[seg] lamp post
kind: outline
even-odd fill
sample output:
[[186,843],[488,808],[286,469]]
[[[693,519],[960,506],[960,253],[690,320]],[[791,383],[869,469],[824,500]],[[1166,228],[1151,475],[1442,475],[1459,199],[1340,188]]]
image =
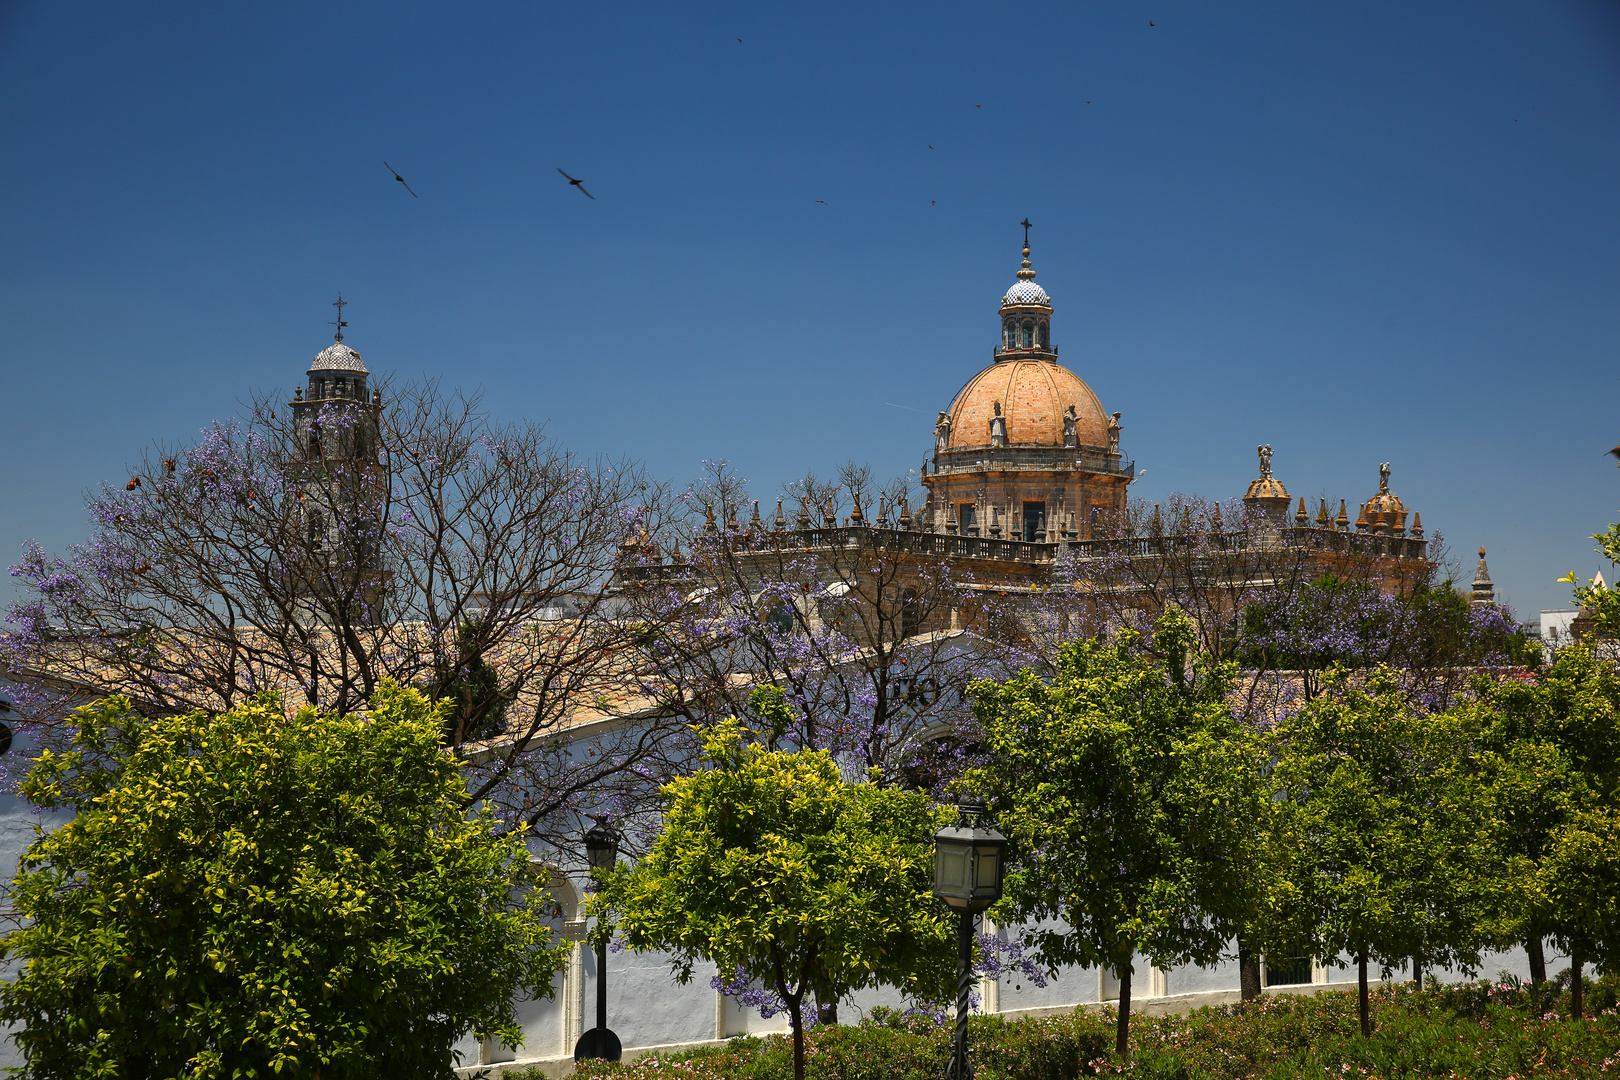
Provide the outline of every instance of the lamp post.
[[[596,1015],[596,1026],[582,1034],[576,1044],[573,1060],[601,1059],[618,1062],[622,1057],[622,1046],[618,1037],[607,1025],[606,970],[607,946],[605,934],[597,944]],[[584,838],[588,861],[594,877],[598,870],[605,874],[615,867],[621,834],[598,817],[596,826],[586,832]]]
[[958,821],[935,834],[934,894],[958,912],[958,977],[957,1010],[952,1054],[946,1071],[947,1080],[972,1080],[972,1070],[968,1059],[967,1026],[970,1002],[974,916],[992,906],[1002,895],[1005,850],[1009,842],[1002,834],[982,821],[987,809],[982,802],[964,797],[958,801]]

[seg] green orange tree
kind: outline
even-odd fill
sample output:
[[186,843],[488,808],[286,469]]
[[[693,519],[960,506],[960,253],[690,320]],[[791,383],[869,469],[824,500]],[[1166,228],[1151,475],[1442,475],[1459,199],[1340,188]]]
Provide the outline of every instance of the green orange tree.
[[347,1078],[452,1076],[453,1045],[468,1033],[519,1042],[514,995],[546,996],[563,954],[544,924],[544,895],[528,887],[528,858],[520,831],[498,834],[488,814],[468,815],[458,765],[442,748],[443,708],[388,682],[363,714],[337,716],[305,708],[290,718],[274,695],[262,695],[226,712],[142,718],[119,696],[79,711],[70,748],[42,754],[22,787],[31,802],[76,815],[57,830],[41,833],[23,857],[11,897],[28,924],[0,940],[0,953],[22,964],[17,980],[0,984],[0,1018],[17,1026],[25,1080],[90,1076]]
[[1137,955],[1161,966],[1214,962],[1258,905],[1270,904],[1262,864],[1271,805],[1262,776],[1262,748],[1255,734],[1235,720],[1226,702],[1234,669],[1197,650],[1191,620],[1173,608],[1160,617],[1149,640],[1127,629],[1110,640],[1084,640],[1062,647],[1049,679],[1027,670],[1005,683],[979,681],[973,687],[990,763],[965,775],[960,785],[989,797],[999,826],[1014,843],[1004,901],[994,912],[1007,922],[1049,920],[1026,936],[1040,961],[1053,969],[1066,965],[1102,966],[1119,977],[1118,1053],[1126,1054],[1132,976]]
[[1504,911],[1514,906],[1503,895],[1518,887],[1503,852],[1495,758],[1484,748],[1479,725],[1470,712],[1431,713],[1412,707],[1396,671],[1380,666],[1356,686],[1342,669],[1330,673],[1323,692],[1277,728],[1275,780],[1281,810],[1300,839],[1297,887],[1308,916],[1315,956],[1351,955],[1357,963],[1362,1031],[1371,1034],[1367,1001],[1369,961],[1393,967],[1416,955],[1431,963],[1477,968],[1481,949],[1499,938]]
[[1614,842],[1620,825],[1620,673],[1583,644],[1562,648],[1551,665],[1531,679],[1505,681],[1484,693],[1477,708],[1492,724],[1493,745],[1502,758],[1500,799],[1508,854],[1522,862],[1521,877],[1534,885],[1524,894],[1514,938],[1524,942],[1531,956],[1533,978],[1544,978],[1541,942],[1549,938],[1571,956],[1575,1008],[1581,1008],[1579,975],[1584,960],[1612,967],[1620,962],[1620,845]]
[[[930,1003],[945,1000],[953,990],[953,922],[932,896],[932,835],[954,812],[935,808],[924,793],[847,781],[827,751],[780,752],[752,742],[734,718],[703,733],[706,768],[666,784],[662,831],[644,860],[616,870],[592,901],[592,911],[614,922],[630,949],[668,951],[676,979],[688,982],[698,961],[714,962],[724,977],[740,972],[763,981],[784,1003],[793,1025],[795,1077],[804,1080],[804,1014],[808,1001],[833,1002],[858,989],[885,983]],[[754,710],[767,718],[788,707],[779,692],[756,690]]]

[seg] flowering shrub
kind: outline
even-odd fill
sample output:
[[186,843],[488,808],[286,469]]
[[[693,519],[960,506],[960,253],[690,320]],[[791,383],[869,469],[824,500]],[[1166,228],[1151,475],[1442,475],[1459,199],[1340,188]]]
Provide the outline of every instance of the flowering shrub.
[[[1474,1080],[1528,1080],[1533,1077],[1620,1077],[1620,980],[1610,976],[1586,990],[1596,1016],[1570,1023],[1567,977],[1535,989],[1511,979],[1438,988],[1380,987],[1373,992],[1375,1035],[1360,1037],[1354,993],[1334,992],[1316,996],[1268,995],[1252,1002],[1203,1009],[1183,1017],[1137,1017],[1131,1032],[1132,1060],[1123,1065],[1111,1054],[1114,1032],[1112,1009],[1019,1020],[976,1016],[969,1029],[977,1080],[1065,1080],[1085,1076],[1126,1076],[1157,1080],[1237,1080],[1241,1078],[1333,1080],[1429,1077]],[[938,1080],[948,1059],[950,1032],[924,1016],[876,1008],[859,1025],[812,1027],[806,1034],[806,1075],[822,1080]],[[792,1075],[792,1049],[783,1035],[736,1037],[722,1046],[647,1056],[626,1065],[586,1062],[573,1075],[584,1080],[783,1080]],[[540,1080],[536,1072],[512,1080]]]

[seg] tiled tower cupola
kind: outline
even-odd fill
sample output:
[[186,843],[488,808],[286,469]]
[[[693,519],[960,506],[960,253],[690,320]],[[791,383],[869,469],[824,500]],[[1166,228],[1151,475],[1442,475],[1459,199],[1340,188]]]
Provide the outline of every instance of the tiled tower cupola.
[[297,446],[305,458],[313,461],[376,460],[377,415],[381,407],[380,392],[368,394],[368,371],[360,355],[344,344],[340,327],[333,343],[314,358],[307,372],[308,386],[295,390],[295,398],[291,403]]
[[1134,464],[1121,460],[1119,413],[1107,414],[1090,386],[1059,362],[1051,331],[1052,301],[1035,279],[1027,233],[1016,281],[1002,298],[999,310],[999,340],[989,366],[970,379],[936,423],[933,470],[921,479],[929,490],[932,525],[939,532],[1040,542],[1089,538],[1101,517],[1124,511],[1126,489],[1134,477]]

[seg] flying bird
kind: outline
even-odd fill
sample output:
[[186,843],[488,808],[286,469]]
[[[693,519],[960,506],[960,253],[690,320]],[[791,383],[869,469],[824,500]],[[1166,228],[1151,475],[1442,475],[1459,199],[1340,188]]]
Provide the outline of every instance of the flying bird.
[[556,170],[567,179],[571,185],[576,187],[589,198],[594,200],[594,196],[590,194],[588,190],[584,188],[581,180],[574,178],[565,172],[560,167]]
[[824,205],[827,205],[826,200],[822,200],[818,199],[819,200],[815,200],[816,203]]
[[739,38],[736,39],[738,43],[743,43],[743,39]]
[[419,197],[410,187],[403,177],[396,172],[385,160],[384,163],[386,167],[398,182],[405,186],[405,189],[415,197]]
[[931,200],[931,205],[937,205],[937,200]]
[[1151,28],[1152,27],[1156,25],[1151,19],[1149,24]]

